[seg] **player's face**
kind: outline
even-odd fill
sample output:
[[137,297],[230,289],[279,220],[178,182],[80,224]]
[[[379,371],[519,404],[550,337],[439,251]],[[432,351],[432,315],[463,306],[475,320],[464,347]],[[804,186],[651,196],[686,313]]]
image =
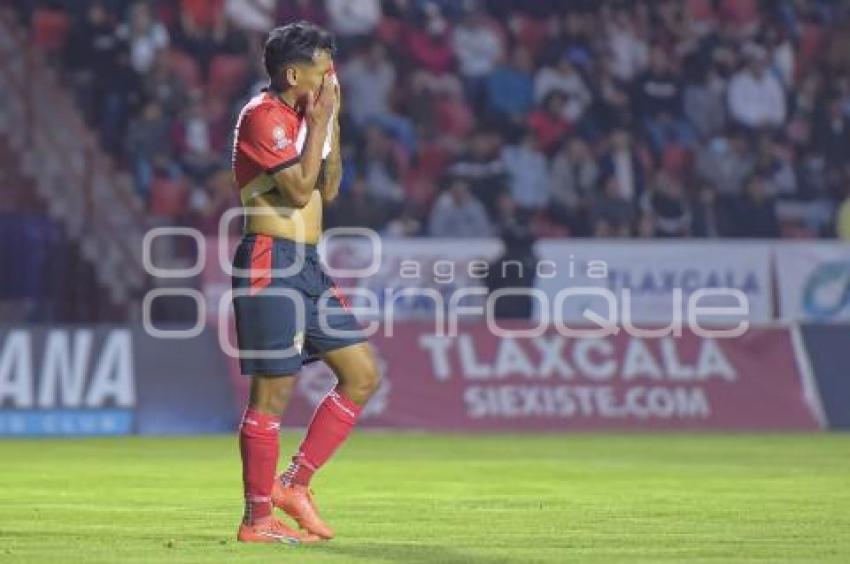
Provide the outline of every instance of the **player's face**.
[[312,62],[299,65],[299,71],[298,88],[300,96],[306,96],[310,91],[317,95],[321,89],[325,79],[332,67],[332,58],[330,52],[323,50],[319,50],[315,55]]

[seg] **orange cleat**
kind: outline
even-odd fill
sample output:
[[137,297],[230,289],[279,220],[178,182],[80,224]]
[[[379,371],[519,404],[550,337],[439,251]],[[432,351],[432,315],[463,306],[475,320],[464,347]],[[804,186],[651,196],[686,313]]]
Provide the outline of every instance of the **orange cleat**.
[[325,540],[331,540],[334,536],[334,532],[321,518],[313,501],[312,493],[308,487],[299,485],[285,486],[276,478],[271,497],[273,505],[287,513],[291,518],[295,520],[302,529]]
[[292,544],[316,542],[322,539],[318,536],[292,529],[273,516],[257,520],[254,524],[241,523],[237,535],[237,540],[241,542],[252,543],[277,543]]

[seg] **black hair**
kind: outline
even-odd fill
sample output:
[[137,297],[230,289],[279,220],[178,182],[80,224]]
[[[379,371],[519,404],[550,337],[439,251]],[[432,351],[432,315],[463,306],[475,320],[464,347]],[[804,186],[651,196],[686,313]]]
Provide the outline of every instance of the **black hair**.
[[317,50],[326,50],[333,54],[336,48],[335,41],[333,35],[320,27],[305,21],[300,21],[275,28],[269,34],[265,43],[263,57],[265,68],[274,87],[279,79],[280,72],[285,65],[300,62],[312,62]]

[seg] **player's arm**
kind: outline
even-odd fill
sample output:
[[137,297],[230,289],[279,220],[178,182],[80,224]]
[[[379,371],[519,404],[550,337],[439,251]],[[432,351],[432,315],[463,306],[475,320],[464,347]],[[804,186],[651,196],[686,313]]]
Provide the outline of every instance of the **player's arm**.
[[342,166],[340,144],[340,131],[338,118],[334,118],[334,123],[332,137],[332,143],[330,152],[322,165],[318,185],[323,203],[327,204],[333,201],[338,195],[342,174]]
[[327,133],[328,125],[336,100],[336,92],[334,88],[322,88],[317,99],[313,102],[313,96],[308,94],[305,115],[308,128],[304,146],[298,161],[277,171],[272,175],[278,190],[294,207],[301,208],[305,207],[310,201],[312,193],[316,186],[322,163],[322,150]]

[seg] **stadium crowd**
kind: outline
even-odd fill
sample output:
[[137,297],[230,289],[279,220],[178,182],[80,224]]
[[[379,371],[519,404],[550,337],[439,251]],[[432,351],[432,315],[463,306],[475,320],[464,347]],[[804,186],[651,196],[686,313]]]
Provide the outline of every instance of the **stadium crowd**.
[[339,200],[326,211],[326,226],[371,226],[386,235],[461,237],[496,235],[509,226],[527,226],[535,236],[702,237],[850,237],[850,8],[828,0],[668,0],[664,1],[526,0],[457,1],[449,0],[185,0],[179,1],[53,0],[27,3],[22,14],[66,78],[89,124],[98,131],[104,146],[133,175],[138,194],[147,201],[152,214],[214,232],[221,212],[237,203],[229,169],[232,128],[238,108],[267,83],[259,57],[264,34],[275,25],[303,18],[328,27],[338,38],[336,65],[342,84],[344,176]]

